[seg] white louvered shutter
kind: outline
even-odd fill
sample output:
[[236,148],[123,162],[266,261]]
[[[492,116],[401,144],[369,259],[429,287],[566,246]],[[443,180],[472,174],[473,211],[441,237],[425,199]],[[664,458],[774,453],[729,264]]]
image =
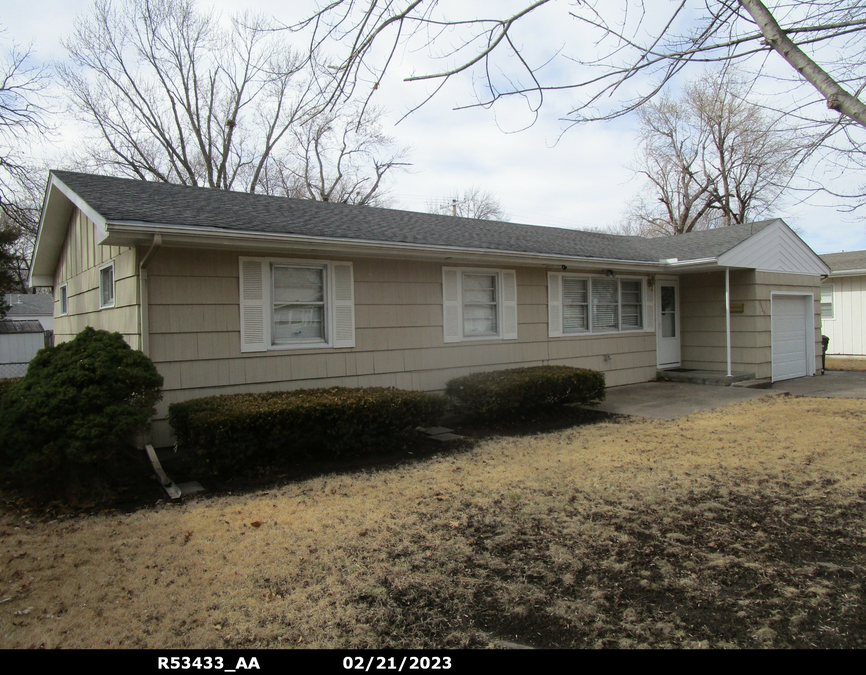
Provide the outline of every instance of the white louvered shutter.
[[269,314],[265,306],[267,275],[266,263],[260,260],[240,258],[239,264],[241,348],[241,352],[255,352],[264,351],[268,348],[266,338],[267,332],[266,322]]
[[355,329],[353,268],[351,263],[332,263],[332,293],[334,326],[333,347],[338,348],[355,347]]
[[454,268],[443,268],[443,311],[444,343],[460,342],[462,333],[461,329],[462,321],[461,280],[459,270]]
[[562,275],[557,273],[548,272],[548,315],[549,337],[561,337],[563,334],[562,321]]
[[517,294],[516,273],[513,271],[501,271],[502,287],[501,293],[502,309],[502,339],[518,339]]
[[654,323],[655,315],[654,303],[655,289],[649,287],[649,280],[645,280],[644,285],[644,330],[648,332],[653,332],[655,329]]

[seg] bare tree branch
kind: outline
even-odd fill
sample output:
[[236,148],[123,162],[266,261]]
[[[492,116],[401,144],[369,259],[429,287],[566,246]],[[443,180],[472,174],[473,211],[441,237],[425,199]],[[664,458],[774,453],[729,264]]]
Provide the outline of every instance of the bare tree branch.
[[[332,65],[334,98],[360,93],[371,99],[388,73],[400,60],[395,54],[427,55],[426,65],[403,79],[436,84],[410,112],[423,105],[445,85],[464,73],[473,75],[474,89],[456,108],[489,107],[511,97],[531,98],[530,112],[537,113],[541,105],[562,105],[560,117],[567,127],[591,121],[611,120],[639,109],[659,96],[673,79],[695,65],[712,63],[751,66],[755,82],[790,82],[789,92],[766,94],[765,106],[794,115],[815,144],[822,143],[828,156],[849,153],[848,162],[866,146],[866,104],[862,94],[866,76],[866,3],[862,0],[812,0],[801,2],[778,0],[642,0],[526,1],[517,7],[504,3],[447,3],[434,0],[333,0],[294,29],[312,29],[311,47],[316,54],[334,39],[347,47]],[[569,27],[562,44],[538,28],[536,21],[543,16],[546,26]],[[787,68],[791,77],[779,76]]]
[[394,140],[381,131],[382,112],[377,108],[363,105],[344,106],[341,112],[326,111],[291,130],[293,141],[290,151],[284,156],[269,163],[262,171],[257,188],[262,192],[292,197],[366,205],[385,206],[388,199],[382,188],[384,178],[409,165],[403,160],[408,151],[396,146]]
[[141,178],[254,192],[264,166],[280,149],[290,130],[314,114],[322,102],[315,97],[311,74],[301,72],[301,59],[271,33],[263,20],[251,16],[233,20],[229,31],[222,29],[214,17],[199,12],[191,0],[97,0],[90,16],[78,22],[74,32],[65,42],[75,67],[61,67],[60,76],[72,96],[77,114],[97,132],[102,142],[94,147],[90,159],[96,166]]
[[[12,42],[0,56],[0,234],[3,250],[0,262],[0,285],[6,288],[2,293],[25,290],[28,276],[30,255],[35,238],[39,209],[38,195],[43,185],[37,184],[39,174],[31,158],[32,144],[40,137],[48,134],[53,130],[47,121],[51,112],[43,95],[49,76],[47,67],[33,65],[33,45],[23,48]],[[0,37],[5,38],[5,31],[0,31]],[[6,283],[11,279],[12,287]]]

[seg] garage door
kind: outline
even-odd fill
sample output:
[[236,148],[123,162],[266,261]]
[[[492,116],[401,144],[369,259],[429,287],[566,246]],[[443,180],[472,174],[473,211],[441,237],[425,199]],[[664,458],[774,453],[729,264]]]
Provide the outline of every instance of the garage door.
[[775,295],[772,299],[772,380],[777,381],[801,377],[811,374],[808,368],[808,355],[807,328],[809,324],[807,313],[808,304],[803,296],[783,296]]

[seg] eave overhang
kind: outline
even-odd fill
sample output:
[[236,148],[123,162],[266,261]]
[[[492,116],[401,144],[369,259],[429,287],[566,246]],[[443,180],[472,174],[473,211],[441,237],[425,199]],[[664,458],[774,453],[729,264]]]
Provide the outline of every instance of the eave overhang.
[[154,234],[162,235],[162,247],[201,248],[280,252],[298,254],[373,257],[474,263],[505,264],[558,268],[574,266],[583,269],[615,270],[620,271],[653,274],[669,267],[658,262],[585,257],[532,252],[520,252],[490,249],[451,247],[438,245],[354,239],[344,239],[243,231],[127,221],[107,222],[107,236],[99,243],[107,245],[132,246],[150,244]]

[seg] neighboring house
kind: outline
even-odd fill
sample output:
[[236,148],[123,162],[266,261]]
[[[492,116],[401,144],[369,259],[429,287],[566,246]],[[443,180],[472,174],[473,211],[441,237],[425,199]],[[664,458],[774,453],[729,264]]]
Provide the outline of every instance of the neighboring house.
[[4,296],[5,302],[8,307],[5,318],[14,321],[39,321],[44,331],[54,331],[54,299],[52,295],[47,293],[36,293],[34,294],[8,294]]
[[828,254],[820,256],[829,267],[831,271],[828,278],[824,280],[821,289],[821,305],[822,331],[829,339],[828,354],[866,356],[866,250]]
[[29,362],[46,344],[45,332],[39,321],[31,320],[14,321],[3,318],[0,322],[0,379],[21,377],[26,373]]
[[31,272],[32,287],[54,287],[56,340],[68,340],[87,325],[118,332],[152,359],[166,380],[153,431],[156,446],[172,443],[165,412],[172,402],[214,394],[328,386],[389,386],[417,390],[442,390],[449,379],[475,371],[545,364],[562,364],[603,370],[610,386],[653,380],[659,368],[686,368],[744,372],[777,380],[814,374],[820,354],[820,280],[830,270],[782,220],[773,220],[661,239],[647,239],[250,194],[53,171],[47,188]]
[[4,319],[0,320],[0,378],[20,377],[25,374],[30,361],[38,351],[51,342],[51,334],[54,324],[54,300],[52,294],[38,293],[36,294],[10,294],[4,296],[5,304],[9,306]]

